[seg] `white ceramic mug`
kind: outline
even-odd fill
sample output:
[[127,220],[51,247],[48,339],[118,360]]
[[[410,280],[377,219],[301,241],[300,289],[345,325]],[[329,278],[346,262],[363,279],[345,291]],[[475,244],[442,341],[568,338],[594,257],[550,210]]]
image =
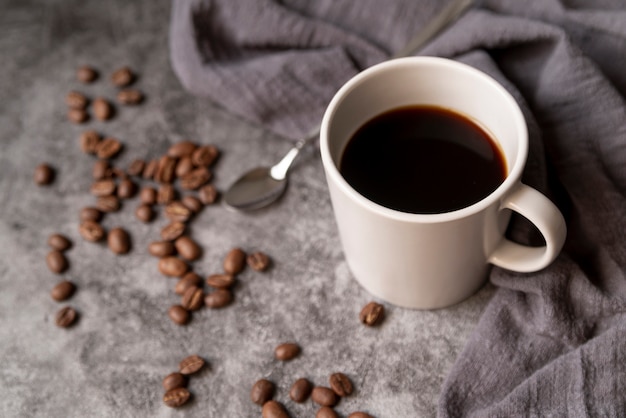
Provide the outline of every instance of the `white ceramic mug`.
[[[347,263],[356,279],[374,296],[403,307],[430,309],[450,306],[471,296],[485,281],[490,263],[519,273],[541,270],[554,260],[562,248],[566,234],[565,221],[556,206],[541,193],[521,183],[521,177],[528,153],[528,138],[526,125],[521,111],[512,96],[491,77],[469,66],[448,59],[429,57],[410,57],[385,62],[372,67],[353,77],[335,94],[324,115],[321,128],[321,153],[333,207]],[[494,191],[476,203],[461,209],[439,214],[415,214],[396,211],[373,202],[357,192],[340,174],[339,165],[344,148],[357,129],[374,117],[386,111],[408,105],[431,105],[449,109],[471,119],[492,135],[499,145],[506,159],[508,173],[502,184]],[[545,239],[545,247],[527,247],[513,242],[503,237],[512,211],[518,212],[535,225]]]

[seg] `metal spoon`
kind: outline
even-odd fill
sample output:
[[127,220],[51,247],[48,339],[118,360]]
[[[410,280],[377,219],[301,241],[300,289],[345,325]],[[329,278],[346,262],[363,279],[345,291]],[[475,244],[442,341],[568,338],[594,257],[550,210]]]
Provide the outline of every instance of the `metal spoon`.
[[[292,149],[275,165],[271,167],[257,167],[246,173],[233,183],[224,195],[223,203],[229,208],[236,210],[245,211],[257,209],[267,206],[279,199],[286,189],[289,169],[303,147],[318,137],[320,130],[319,126],[308,135],[298,141]],[[473,0],[454,0],[437,15],[420,31],[414,36],[404,48],[393,55],[390,59],[405,57],[415,52],[427,43],[432,38],[457,19],[473,4]]]

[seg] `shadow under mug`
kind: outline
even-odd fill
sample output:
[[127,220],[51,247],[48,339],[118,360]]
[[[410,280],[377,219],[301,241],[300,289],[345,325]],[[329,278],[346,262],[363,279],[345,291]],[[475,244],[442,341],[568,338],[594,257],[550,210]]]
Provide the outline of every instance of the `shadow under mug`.
[[[566,235],[566,226],[562,215],[553,203],[538,191],[520,183],[528,152],[528,136],[525,120],[515,100],[498,82],[477,69],[448,59],[431,57],[410,57],[388,61],[374,66],[356,75],[337,92],[325,112],[320,133],[321,154],[339,234],[347,263],[357,281],[374,296],[399,306],[421,309],[432,309],[450,306],[468,298],[484,284],[490,264],[520,272],[532,272],[544,268],[554,260],[562,248]],[[435,214],[415,214],[402,212],[379,205],[359,194],[341,175],[339,166],[344,148],[357,129],[376,116],[389,110],[410,105],[428,105],[449,109],[471,119],[493,136],[506,158],[508,173],[498,188],[478,202],[458,210]],[[531,247],[512,242],[504,237],[512,210],[520,214],[536,226],[545,240],[545,246]]]

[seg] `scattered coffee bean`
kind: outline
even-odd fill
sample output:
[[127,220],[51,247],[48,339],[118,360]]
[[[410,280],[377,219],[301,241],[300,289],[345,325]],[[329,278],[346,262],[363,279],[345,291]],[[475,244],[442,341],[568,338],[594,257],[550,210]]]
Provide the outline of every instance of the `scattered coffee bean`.
[[233,248],[226,256],[223,262],[223,267],[225,272],[231,274],[235,275],[241,272],[245,266],[246,258],[246,254],[242,249],[238,248]]
[[74,91],[70,91],[66,96],[65,100],[66,104],[69,108],[76,109],[85,109],[88,103],[88,100],[86,96],[79,92]]
[[95,117],[101,121],[105,121],[111,119],[113,115],[113,108],[110,102],[102,97],[97,97],[99,98],[94,99],[92,105],[93,112]]
[[172,305],[168,311],[168,315],[173,322],[179,325],[184,325],[188,324],[191,318],[190,313],[181,306],[179,305]]
[[195,373],[202,369],[205,365],[205,360],[201,357],[197,355],[190,355],[182,360],[179,364],[179,370],[181,374],[186,375],[190,375]]
[[157,190],[152,187],[146,186],[141,189],[139,197],[140,197],[141,202],[150,205],[156,204],[157,202]]
[[107,213],[111,212],[115,212],[119,210],[121,205],[119,199],[115,196],[102,196],[97,199],[95,206],[100,210]]
[[158,165],[157,170],[154,176],[154,180],[160,183],[168,184],[173,182],[175,178],[175,171],[177,160],[166,155],[163,155],[159,161]]
[[98,76],[98,72],[93,68],[89,66],[82,66],[78,68],[76,73],[76,77],[79,82],[86,83],[91,83],[96,80]]
[[202,254],[202,250],[200,246],[193,240],[187,236],[182,236],[175,240],[174,244],[177,251],[179,255],[183,258],[188,261],[194,261],[198,259]]
[[77,124],[81,124],[85,122],[89,119],[89,115],[84,109],[80,109],[70,108],[67,113],[67,119],[71,122]]
[[167,256],[159,260],[158,267],[159,270],[163,275],[171,277],[181,277],[188,271],[188,267],[186,263],[182,260],[176,257],[172,256]]
[[79,218],[81,222],[88,221],[99,222],[102,218],[102,212],[96,208],[92,207],[85,207],[80,211]]
[[156,257],[162,258],[168,256],[174,255],[174,246],[172,242],[166,241],[156,241],[149,244],[148,248],[148,252],[152,255]]
[[348,418],[374,418],[373,416],[364,412],[360,412],[354,412],[349,415]]
[[274,397],[275,387],[274,383],[266,379],[260,379],[252,386],[250,397],[252,401],[256,404],[261,406]]
[[196,149],[197,145],[190,141],[186,140],[171,145],[167,152],[168,156],[173,158],[190,157]]
[[183,176],[180,180],[180,187],[186,190],[195,190],[211,180],[212,176],[211,172],[205,167],[197,168]]
[[368,326],[374,326],[378,324],[383,320],[384,314],[384,306],[372,301],[363,307],[360,313],[359,318],[362,323]]
[[218,192],[214,185],[208,184],[201,187],[198,192],[199,197],[202,203],[206,205],[210,205],[216,202],[218,196]]
[[338,396],[343,397],[348,396],[352,393],[353,389],[352,383],[348,377],[342,373],[337,372],[331,375],[329,379],[329,383],[331,388]]
[[72,307],[67,306],[59,310],[56,315],[55,319],[56,325],[60,327],[65,328],[69,327],[74,324],[76,320],[78,315],[76,311]]
[[270,400],[263,405],[262,412],[262,418],[290,418],[286,410],[282,404],[274,400]]
[[327,406],[322,406],[317,412],[315,416],[315,418],[339,418],[339,416],[336,411],[335,411],[331,408]]
[[121,151],[122,147],[121,142],[114,138],[110,137],[104,139],[98,144],[96,153],[97,153],[98,158],[105,159],[109,159],[114,157]]
[[79,138],[80,147],[82,151],[88,154],[95,154],[97,150],[98,145],[101,140],[100,136],[97,132],[92,130],[89,130],[82,133]]
[[52,250],[47,254],[46,258],[46,262],[49,269],[54,273],[59,274],[67,270],[69,266],[67,259],[63,254],[63,253],[57,250]]
[[274,354],[276,359],[282,361],[288,361],[293,359],[298,356],[301,350],[298,344],[294,343],[286,342],[288,343],[283,343],[279,345],[275,348]]
[[69,281],[65,280],[60,282],[52,289],[51,294],[52,299],[56,301],[63,301],[69,299],[73,294],[75,290],[75,285]]
[[235,277],[230,274],[215,274],[209,276],[206,280],[206,284],[214,288],[221,289],[228,289],[233,285],[235,281]]
[[172,222],[164,227],[161,231],[161,238],[166,241],[173,241],[182,236],[186,228],[184,223],[178,222]]
[[71,247],[72,243],[68,237],[58,233],[50,235],[47,242],[50,247],[54,250],[61,251],[61,252],[65,251]]
[[295,381],[289,392],[289,396],[294,402],[301,403],[307,400],[310,395],[313,386],[310,381],[305,378],[301,378]]
[[36,167],[34,174],[34,180],[37,185],[46,185],[50,184],[54,180],[55,174],[54,170],[50,166],[46,164],[41,164]]
[[182,202],[178,201],[173,201],[165,206],[165,214],[171,221],[176,222],[187,222],[190,218],[192,214],[191,210],[185,206]]
[[127,178],[122,180],[119,184],[117,188],[117,196],[121,199],[127,199],[133,197],[136,193],[137,187],[133,181]]
[[116,185],[114,181],[109,179],[104,180],[100,180],[95,182],[91,185],[91,194],[97,197],[108,196],[114,194],[116,189]]
[[195,167],[210,167],[216,160],[219,155],[219,151],[215,146],[211,145],[199,146],[193,153],[192,156],[192,161]]
[[189,209],[193,214],[200,212],[203,206],[202,202],[197,198],[193,196],[189,195],[188,195],[184,197],[183,197],[182,201],[181,201],[183,205]]
[[91,242],[95,242],[99,241],[103,239],[105,235],[105,230],[101,225],[94,221],[86,220],[81,223],[79,227],[79,232],[82,237],[86,240]]
[[166,392],[178,388],[183,388],[187,387],[188,382],[186,377],[182,374],[178,372],[173,372],[168,375],[163,379],[162,384],[163,387]]
[[256,271],[265,271],[268,267],[270,263],[269,257],[264,253],[260,252],[256,252],[251,254],[247,258],[247,263],[250,267]]
[[158,160],[150,160],[146,165],[142,174],[142,177],[147,180],[151,180],[153,179],[157,169],[158,169]]
[[203,304],[204,300],[204,293],[202,289],[198,287],[193,286],[188,288],[182,296],[181,302],[181,306],[186,309],[190,311],[195,311],[201,308]]
[[177,283],[174,288],[175,293],[182,296],[188,288],[192,287],[192,286],[196,287],[200,287],[202,281],[200,276],[193,272],[187,272]]
[[224,307],[228,305],[232,302],[232,294],[229,290],[225,289],[217,289],[212,292],[206,295],[204,302],[206,307],[213,309],[218,309]]
[[111,82],[117,87],[124,87],[131,84],[135,79],[135,75],[129,67],[125,66],[118,69],[111,74]]
[[145,166],[145,161],[141,159],[134,159],[130,165],[127,170],[127,174],[131,176],[141,176],[144,170]]
[[92,175],[93,179],[97,181],[105,179],[110,173],[111,168],[110,163],[106,160],[97,160],[94,164],[92,168]]
[[143,203],[138,206],[135,211],[135,216],[141,221],[145,223],[151,222],[154,218],[155,213],[151,205]]
[[136,89],[125,89],[118,92],[117,96],[117,100],[120,104],[127,105],[136,105],[142,102],[144,98],[143,93]]
[[130,237],[128,233],[123,229],[118,227],[110,230],[108,234],[107,241],[110,250],[114,253],[119,255],[129,253],[131,244],[130,241]]
[[190,392],[184,387],[180,387],[178,388],[172,389],[166,392],[163,397],[163,402],[169,407],[176,408],[181,406],[188,402],[191,396]]
[[314,387],[311,394],[311,398],[313,401],[321,406],[327,406],[331,407],[337,404],[338,398],[336,394],[330,389],[326,387],[317,386],[319,387]]
[[176,170],[175,171],[176,177],[181,178],[186,175],[192,171],[193,171],[194,167],[190,156],[184,156],[179,159],[179,160],[176,166]]
[[163,184],[158,188],[157,199],[157,203],[162,204],[167,204],[175,200],[176,194],[174,187],[170,184]]

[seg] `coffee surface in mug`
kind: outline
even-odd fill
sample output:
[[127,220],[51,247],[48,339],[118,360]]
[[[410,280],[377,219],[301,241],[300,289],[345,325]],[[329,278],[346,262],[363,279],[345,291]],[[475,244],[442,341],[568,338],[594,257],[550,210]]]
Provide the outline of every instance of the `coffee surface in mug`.
[[437,107],[416,105],[392,109],[373,118],[360,127],[348,142],[343,152],[340,164],[340,172],[349,184],[358,192],[372,201],[388,208],[408,213],[425,214],[443,213],[464,208],[481,200],[492,192],[504,181],[507,172],[505,159],[499,147],[487,132],[470,119],[451,110]]

